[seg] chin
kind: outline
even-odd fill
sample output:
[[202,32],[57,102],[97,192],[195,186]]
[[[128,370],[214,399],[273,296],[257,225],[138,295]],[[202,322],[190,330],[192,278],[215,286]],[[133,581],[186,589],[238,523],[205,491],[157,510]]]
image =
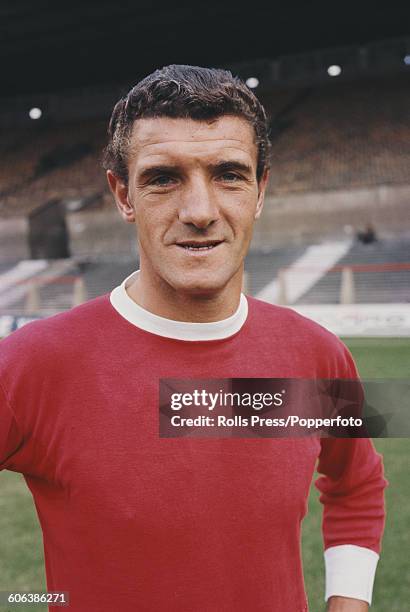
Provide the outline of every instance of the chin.
[[224,289],[231,278],[222,277],[218,274],[213,277],[204,278],[204,275],[196,274],[191,277],[187,274],[175,283],[171,283],[175,290],[182,293],[199,296],[202,295],[212,295]]

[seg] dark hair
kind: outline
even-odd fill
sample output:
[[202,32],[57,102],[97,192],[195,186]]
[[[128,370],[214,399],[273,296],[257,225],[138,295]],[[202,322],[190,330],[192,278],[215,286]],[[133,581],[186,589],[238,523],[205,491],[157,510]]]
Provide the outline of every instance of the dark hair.
[[110,170],[127,185],[128,183],[128,149],[134,121],[140,118],[167,117],[176,118],[188,118],[196,120],[210,120],[226,115],[243,117],[254,127],[255,141],[258,147],[257,176],[258,182],[269,165],[270,152],[269,129],[267,117],[263,106],[243,81],[226,70],[183,65],[169,65],[150,74],[131,89],[128,94],[117,102],[113,110],[108,129],[109,142],[104,151],[103,167]]

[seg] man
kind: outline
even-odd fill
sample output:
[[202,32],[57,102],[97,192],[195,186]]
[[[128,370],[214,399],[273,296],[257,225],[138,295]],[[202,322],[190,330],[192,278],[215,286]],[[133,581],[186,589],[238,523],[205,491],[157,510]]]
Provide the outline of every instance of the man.
[[219,612],[250,611],[301,612],[307,609],[300,555],[300,530],[316,460],[321,477],[317,483],[324,506],[324,532],[328,610],[354,612],[368,609],[384,521],[382,462],[368,439],[330,439],[159,438],[158,391],[160,378],[350,378],[358,376],[349,352],[335,336],[295,313],[242,295],[243,261],[250,243],[254,221],[260,216],[268,178],[269,146],[265,111],[250,90],[228,72],[187,66],[169,66],[148,76],[117,103],[112,115],[104,161],[109,184],[123,219],[137,226],[141,268],[110,293],[60,315],[29,324],[2,342],[0,374],[3,388],[0,466],[23,473],[34,497],[43,531],[48,590],[70,592],[71,611],[132,611]]

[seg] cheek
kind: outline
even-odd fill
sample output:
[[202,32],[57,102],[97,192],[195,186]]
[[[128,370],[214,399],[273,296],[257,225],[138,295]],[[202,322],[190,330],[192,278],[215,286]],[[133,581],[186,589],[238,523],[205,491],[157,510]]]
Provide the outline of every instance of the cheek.
[[228,217],[237,225],[247,226],[253,222],[258,200],[258,194],[257,189],[251,188],[238,193],[226,194],[224,199],[222,201],[222,208],[225,212],[226,217]]
[[141,237],[142,236],[148,241],[153,242],[157,240],[166,233],[171,226],[174,218],[171,207],[150,206],[143,209],[136,209],[136,224]]
[[248,201],[241,205],[237,205],[234,209],[230,209],[226,214],[226,219],[232,229],[237,236],[247,236],[252,233],[253,228],[255,221],[255,211],[256,209],[254,205]]

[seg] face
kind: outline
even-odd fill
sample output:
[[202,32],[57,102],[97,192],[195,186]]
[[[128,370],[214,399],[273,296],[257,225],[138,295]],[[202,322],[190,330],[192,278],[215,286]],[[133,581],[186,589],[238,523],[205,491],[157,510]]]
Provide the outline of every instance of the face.
[[261,213],[267,178],[267,172],[259,183],[256,178],[257,152],[253,128],[244,118],[224,116],[211,122],[166,118],[140,119],[135,122],[129,149],[129,181],[127,187],[108,170],[108,180],[123,218],[137,225],[141,270],[148,274],[156,286],[165,285],[180,293],[193,294],[212,294],[232,285],[241,283],[244,258],[250,243],[254,221]]

